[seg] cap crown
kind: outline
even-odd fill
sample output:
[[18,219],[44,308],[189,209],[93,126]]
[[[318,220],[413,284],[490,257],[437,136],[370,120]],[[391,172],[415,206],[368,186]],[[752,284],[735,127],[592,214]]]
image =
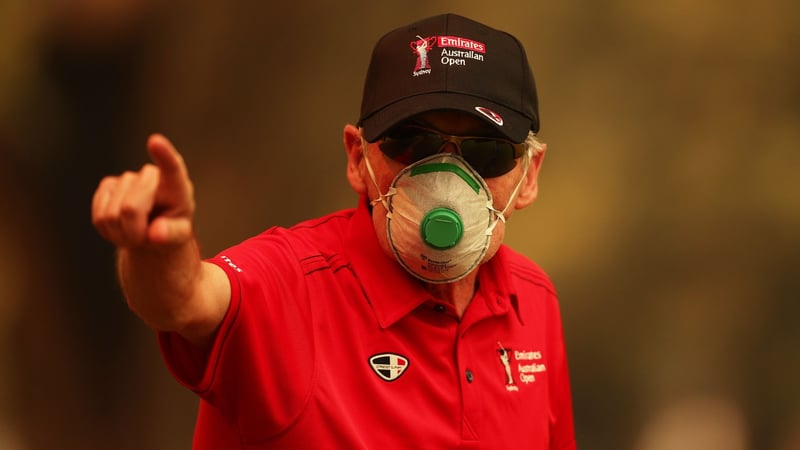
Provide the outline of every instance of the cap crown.
[[433,110],[458,110],[474,115],[491,123],[500,133],[517,142],[522,142],[529,130],[539,131],[538,103],[534,80],[524,49],[515,37],[464,17],[452,14],[431,17],[387,33],[378,42],[373,51],[364,86],[360,122],[367,140],[373,141],[395,124],[415,114]]

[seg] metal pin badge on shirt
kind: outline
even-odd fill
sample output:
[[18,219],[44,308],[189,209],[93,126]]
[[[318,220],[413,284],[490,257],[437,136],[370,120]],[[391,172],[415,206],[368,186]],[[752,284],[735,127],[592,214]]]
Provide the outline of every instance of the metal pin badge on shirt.
[[374,372],[381,378],[386,381],[393,381],[397,379],[405,372],[409,365],[409,362],[407,358],[398,354],[392,353],[383,353],[374,355],[369,358],[369,363]]

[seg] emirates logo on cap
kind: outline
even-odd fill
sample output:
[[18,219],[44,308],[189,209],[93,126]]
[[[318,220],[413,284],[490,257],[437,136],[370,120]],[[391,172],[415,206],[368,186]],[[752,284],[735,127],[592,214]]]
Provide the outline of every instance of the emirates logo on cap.
[[432,36],[423,38],[417,34],[417,40],[411,41],[410,46],[415,55],[417,56],[414,69],[412,73],[415,76],[426,75],[431,73],[430,55],[434,48],[438,47],[442,49],[440,63],[446,66],[466,66],[469,61],[478,61],[483,62],[485,58],[486,46],[484,43],[456,36]]

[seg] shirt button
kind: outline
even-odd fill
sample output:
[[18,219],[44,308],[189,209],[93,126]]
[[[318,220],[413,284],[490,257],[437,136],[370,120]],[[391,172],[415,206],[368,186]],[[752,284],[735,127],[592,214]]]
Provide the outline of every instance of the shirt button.
[[437,312],[441,313],[445,312],[446,309],[444,305],[440,304],[438,304],[434,306],[434,310]]
[[473,373],[471,370],[467,369],[465,373],[467,382],[470,383],[472,383],[474,378]]

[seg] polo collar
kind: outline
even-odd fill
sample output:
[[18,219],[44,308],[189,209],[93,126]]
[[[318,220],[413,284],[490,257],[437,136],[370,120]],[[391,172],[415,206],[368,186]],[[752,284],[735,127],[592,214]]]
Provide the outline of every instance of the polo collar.
[[352,268],[363,289],[381,327],[387,328],[425,302],[431,300],[431,295],[424,288],[421,283],[405,271],[394,258],[384,252],[377,239],[366,197],[362,196],[351,220],[347,234],[344,238],[345,249],[352,264]]
[[508,309],[512,309],[520,323],[524,325],[522,314],[521,316],[518,300],[518,291],[510,272],[509,255],[510,249],[505,245],[501,245],[493,257],[488,261],[480,266],[478,275],[479,289],[482,295],[486,299],[487,305],[495,315],[505,313]]

